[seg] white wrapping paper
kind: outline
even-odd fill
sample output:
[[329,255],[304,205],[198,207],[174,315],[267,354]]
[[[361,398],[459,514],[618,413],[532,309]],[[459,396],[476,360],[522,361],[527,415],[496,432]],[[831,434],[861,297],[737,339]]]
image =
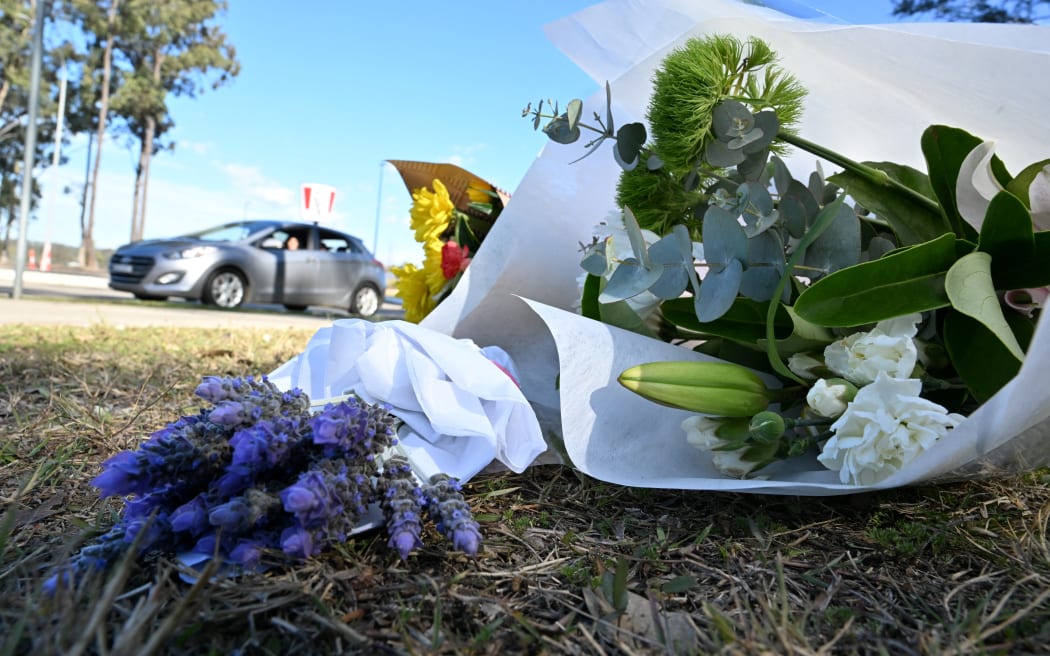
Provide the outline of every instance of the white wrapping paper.
[[[548,26],[550,38],[601,85],[610,80],[617,124],[641,119],[649,99],[651,73],[668,51],[689,37],[719,32],[766,39],[810,92],[799,134],[858,160],[890,160],[924,169],[919,143],[921,131],[934,122],[954,125],[997,143],[997,151],[1013,172],[1050,154],[1050,123],[1044,120],[1050,92],[1044,73],[1050,69],[1050,27],[953,25],[847,26],[802,22],[767,9],[725,0],[610,1]],[[579,244],[590,241],[592,227],[612,210],[618,170],[607,147],[574,165],[584,146],[550,144],[534,163],[452,295],[422,323],[431,330],[505,348],[521,368],[523,389],[545,425],[559,427],[572,464],[585,473],[613,483],[636,486],[820,495],[856,492],[866,488],[844,485],[811,458],[776,465],[763,472],[767,479],[742,481],[720,477],[710,465],[710,456],[689,448],[679,425],[687,414],[657,406],[619,388],[614,379],[623,368],[643,362],[693,354],[569,314],[578,297]],[[1050,328],[1042,320],[1020,375],[934,448],[877,487],[891,487],[938,478],[1017,471],[1050,463],[1050,390],[1044,368],[1050,360]],[[815,158],[798,153],[787,160],[797,177],[806,178]],[[584,117],[605,106],[604,91],[585,100]],[[523,96],[542,95],[543,90],[524,90]]]
[[521,472],[546,448],[535,414],[513,378],[494,364],[509,370],[514,366],[498,346],[483,350],[468,340],[461,340],[402,321],[375,323],[347,318],[314,334],[304,352],[268,375],[271,381],[281,389],[301,388],[315,404],[353,392],[367,402],[389,404],[392,413],[404,422],[408,430],[399,430],[399,447],[425,477],[441,472],[465,481],[496,459],[512,471]]

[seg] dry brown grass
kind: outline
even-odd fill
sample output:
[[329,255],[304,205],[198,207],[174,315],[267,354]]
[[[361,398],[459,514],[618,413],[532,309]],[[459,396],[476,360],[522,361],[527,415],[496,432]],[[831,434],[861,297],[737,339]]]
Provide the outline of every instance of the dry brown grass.
[[475,478],[465,489],[487,536],[483,551],[473,560],[451,551],[434,534],[408,562],[399,561],[379,533],[363,534],[321,558],[255,576],[185,584],[167,558],[126,563],[51,599],[40,594],[41,582],[74,547],[112,524],[119,504],[99,501],[89,482],[103,460],[199,405],[191,392],[203,374],[265,373],[303,348],[309,332],[1,327],[0,332],[0,555],[0,654],[326,654],[331,653],[624,654],[645,653],[808,654],[833,653],[906,654],[1040,653],[1050,640],[1050,472],[1040,471],[1013,480],[965,483],[829,499],[643,490],[606,485],[561,467],[536,467],[522,475],[494,474]]

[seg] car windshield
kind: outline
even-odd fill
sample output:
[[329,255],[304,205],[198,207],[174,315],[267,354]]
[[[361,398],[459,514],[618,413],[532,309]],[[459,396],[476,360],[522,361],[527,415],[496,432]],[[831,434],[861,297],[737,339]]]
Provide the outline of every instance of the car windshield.
[[271,226],[269,224],[256,221],[247,221],[228,224],[221,226],[186,235],[185,236],[189,238],[206,241],[223,242],[231,242],[240,241],[252,234]]

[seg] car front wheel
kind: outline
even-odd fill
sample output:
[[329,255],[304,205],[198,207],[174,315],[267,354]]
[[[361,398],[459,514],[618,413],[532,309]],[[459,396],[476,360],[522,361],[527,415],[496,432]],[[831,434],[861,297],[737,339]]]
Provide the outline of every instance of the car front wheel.
[[203,299],[205,303],[214,305],[224,308],[236,308],[244,302],[246,294],[246,282],[243,276],[234,270],[221,270],[212,274],[204,288]]
[[354,291],[350,312],[363,317],[370,317],[376,313],[380,306],[381,302],[378,291],[375,287],[369,284],[363,284]]

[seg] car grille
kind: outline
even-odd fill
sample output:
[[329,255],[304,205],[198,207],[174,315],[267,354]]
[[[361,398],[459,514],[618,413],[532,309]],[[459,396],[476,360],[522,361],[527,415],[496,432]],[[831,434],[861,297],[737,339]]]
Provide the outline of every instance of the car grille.
[[109,265],[110,278],[112,282],[129,283],[138,283],[153,268],[154,262],[153,257],[113,255]]

